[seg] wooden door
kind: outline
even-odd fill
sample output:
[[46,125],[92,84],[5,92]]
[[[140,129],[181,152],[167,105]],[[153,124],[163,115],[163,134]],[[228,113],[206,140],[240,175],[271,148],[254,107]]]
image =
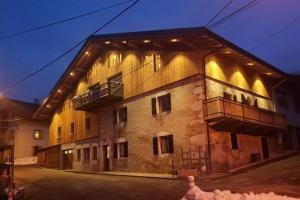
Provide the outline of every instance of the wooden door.
[[109,145],[103,145],[103,170],[105,171],[109,171]]
[[72,169],[73,167],[73,150],[64,150],[63,153],[63,168],[66,169]]
[[263,159],[265,159],[269,158],[269,151],[267,138],[263,137],[261,139],[262,147],[263,155]]

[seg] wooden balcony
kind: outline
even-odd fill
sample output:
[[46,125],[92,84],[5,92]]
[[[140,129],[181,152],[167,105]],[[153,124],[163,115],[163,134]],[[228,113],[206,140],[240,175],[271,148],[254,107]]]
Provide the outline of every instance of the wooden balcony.
[[111,103],[115,102],[115,101],[123,99],[123,83],[112,81],[110,81],[106,83],[101,85],[98,85],[87,91],[73,98],[73,109],[76,110],[89,111],[94,108],[97,107],[102,107]]
[[286,119],[285,115],[274,112],[256,107],[247,105],[242,103],[231,100],[224,99],[223,97],[218,97],[210,99],[204,101],[203,104],[204,117],[206,121],[208,121],[209,126],[221,131],[241,131],[246,133],[255,134],[262,134],[277,131],[283,131],[287,129]]

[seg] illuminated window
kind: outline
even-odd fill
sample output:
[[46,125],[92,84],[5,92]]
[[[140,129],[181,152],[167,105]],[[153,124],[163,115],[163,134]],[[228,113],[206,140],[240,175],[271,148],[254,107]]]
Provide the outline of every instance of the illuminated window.
[[154,137],[153,140],[153,151],[154,155],[168,153],[174,153],[173,139],[173,135],[166,135],[164,136]]
[[35,130],[34,133],[34,138],[35,140],[39,140],[42,139],[42,134],[41,130]]
[[122,56],[121,52],[111,52],[110,54],[109,52],[108,59],[108,67],[113,67],[120,64],[122,61]]

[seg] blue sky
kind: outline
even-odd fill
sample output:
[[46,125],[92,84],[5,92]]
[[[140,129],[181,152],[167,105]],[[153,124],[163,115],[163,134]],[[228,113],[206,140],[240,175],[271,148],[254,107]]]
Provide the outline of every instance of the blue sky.
[[[211,29],[213,31],[244,49],[263,59],[284,71],[290,73],[300,73],[299,61],[300,53],[300,13],[300,0],[259,0],[255,6],[220,25]],[[43,30],[4,40],[0,40],[0,88],[3,88],[42,66],[87,36],[113,16],[128,5],[124,5],[113,9]],[[139,4],[133,7],[130,11],[99,33],[107,33],[150,30],[186,27],[203,26],[230,0],[141,0]],[[45,24],[58,20],[80,14],[122,1],[109,0],[2,0],[0,10],[0,36]],[[78,48],[66,57],[27,81],[9,90],[4,92],[4,96],[29,101],[35,98],[43,99],[49,92],[73,58]],[[219,18],[225,16],[251,0],[236,0],[222,14]],[[275,37],[266,41],[260,48],[252,49],[258,44],[292,21],[296,21]]]

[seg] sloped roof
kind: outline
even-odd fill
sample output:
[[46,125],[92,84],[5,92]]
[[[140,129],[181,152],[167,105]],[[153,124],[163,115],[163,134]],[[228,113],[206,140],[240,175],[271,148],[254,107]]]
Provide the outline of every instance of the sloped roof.
[[10,114],[14,115],[15,117],[26,118],[32,118],[34,114],[37,110],[39,106],[38,104],[31,103],[18,100],[5,98],[1,98],[0,101],[0,113],[7,112]]
[[[99,52],[110,50],[192,50],[199,47],[203,48],[208,52],[222,48],[222,52],[230,51],[230,55],[244,64],[250,62],[255,64],[255,69],[252,65],[252,68],[263,74],[267,74],[272,72],[270,77],[275,78],[280,78],[285,76],[286,74],[270,64],[248,52],[239,47],[204,27],[194,27],[190,28],[185,28],[136,32],[119,33],[99,35],[90,36],[67,68],[35,114],[34,117],[41,119],[47,119],[51,116],[68,94],[72,88],[86,72],[95,60]],[[176,43],[172,43],[169,41],[173,38],[179,38],[180,42]],[[150,43],[142,42],[147,39]]]

